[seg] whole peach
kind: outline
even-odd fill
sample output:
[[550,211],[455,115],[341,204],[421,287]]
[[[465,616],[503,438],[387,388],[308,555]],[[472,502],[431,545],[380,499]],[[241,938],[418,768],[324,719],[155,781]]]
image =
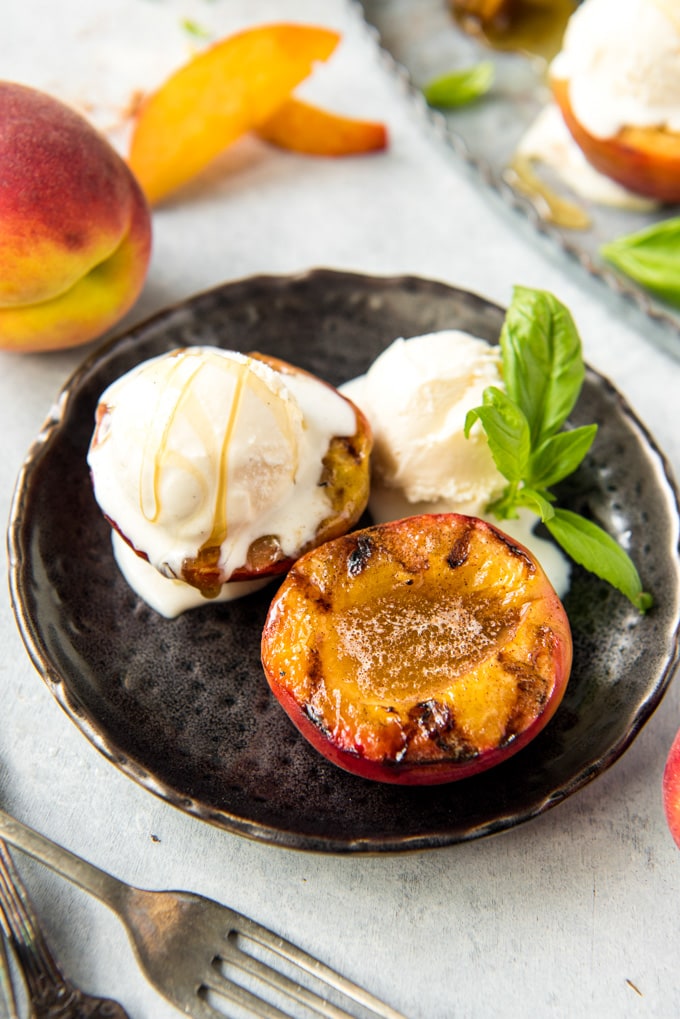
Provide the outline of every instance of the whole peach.
[[662,786],[663,805],[669,830],[679,849],[680,847],[680,731],[678,731],[670,748],[664,770]]
[[148,206],[134,175],[106,139],[81,115],[55,98],[26,86],[11,82],[0,82],[0,343],[1,348],[32,352],[74,346],[95,338],[116,322],[136,301],[145,280],[151,249],[151,222]]

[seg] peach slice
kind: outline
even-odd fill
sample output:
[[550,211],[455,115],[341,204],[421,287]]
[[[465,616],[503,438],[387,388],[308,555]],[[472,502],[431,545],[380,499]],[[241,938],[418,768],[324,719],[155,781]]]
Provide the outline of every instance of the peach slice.
[[546,725],[562,699],[571,667],[572,643],[566,612],[538,563],[524,548],[485,521],[455,514],[417,516],[360,530],[327,543],[298,559],[273,600],[262,635],[262,664],[271,689],[301,733],[329,760],[352,773],[374,780],[415,785],[447,782],[487,770],[521,749]]
[[366,153],[384,149],[387,144],[387,132],[383,123],[351,118],[334,114],[292,97],[282,104],[268,120],[257,128],[258,135],[265,140],[282,148],[310,155],[327,156],[342,156]]
[[597,138],[590,134],[577,119],[570,104],[568,80],[554,78],[551,83],[552,91],[569,131],[589,162],[599,171],[630,190],[666,203],[680,202],[680,135],[655,128],[625,127],[613,138]]
[[339,34],[326,28],[296,24],[271,24],[246,30],[222,40],[200,53],[171,76],[161,87],[141,103],[134,125],[129,154],[129,164],[150,201],[158,202],[204,169],[210,161],[241,135],[267,121],[298,84],[308,76],[315,62],[327,59],[338,44]]

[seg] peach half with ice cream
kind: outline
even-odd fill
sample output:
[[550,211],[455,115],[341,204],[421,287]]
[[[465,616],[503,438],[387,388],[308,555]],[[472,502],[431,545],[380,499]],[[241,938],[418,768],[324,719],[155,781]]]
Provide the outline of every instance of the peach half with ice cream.
[[113,527],[116,558],[130,584],[156,610],[168,617],[212,599],[227,599],[248,592],[253,584],[283,572],[305,551],[350,529],[361,516],[368,498],[371,433],[366,417],[334,388],[308,372],[272,357],[201,346],[190,346],[168,352],[139,365],[111,384],[100,398],[88,458],[97,503]]
[[568,129],[590,164],[597,170],[633,192],[668,204],[680,200],[680,7],[672,0],[588,0],[572,15],[563,42],[563,48],[550,67],[551,90]]
[[151,251],[151,226],[148,205],[132,172],[106,139],[79,113],[47,94],[19,84],[0,81],[0,275],[0,347],[24,352],[76,346],[101,335],[133,305],[144,283]]
[[570,133],[590,164],[601,173],[633,192],[666,203],[680,202],[680,133],[673,133],[657,128],[621,127],[613,137],[600,138],[588,132],[576,116],[570,102],[568,82],[564,80],[553,80],[552,85],[553,94]]

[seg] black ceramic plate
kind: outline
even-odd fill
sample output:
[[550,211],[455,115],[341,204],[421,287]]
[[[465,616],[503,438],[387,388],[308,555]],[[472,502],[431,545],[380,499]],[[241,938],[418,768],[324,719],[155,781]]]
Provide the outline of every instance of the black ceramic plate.
[[576,642],[573,672],[564,701],[548,727],[525,750],[488,773],[445,786],[409,788],[375,784],[347,774],[327,762],[301,738],[270,693],[259,662],[259,637],[273,588],[228,605],[211,605],[169,621],[140,604],[119,575],[110,550],[109,530],[94,502],[85,462],[96,402],[104,387],[136,363],[178,345],[209,344],[270,353],[297,364],[336,384],[359,374],[392,339],[454,326],[496,340],[504,313],[499,308],[469,293],[418,278],[376,278],[322,270],[295,277],[260,277],[229,284],[170,309],[96,352],[75,374],[30,453],[18,481],[9,531],[11,593],[17,620],[32,660],[65,711],[93,744],[130,777],[183,810],[237,833],[287,847],[340,852],[393,851],[447,845],[502,830],[535,816],[571,794],[611,764],[630,743],[664,694],[677,658],[679,596],[677,499],[663,458],[619,394],[603,378],[589,371],[573,423],[598,422],[600,429],[593,453],[563,495],[564,504],[593,516],[628,547],[657,603],[653,611],[642,618],[619,593],[577,569],[566,602]]

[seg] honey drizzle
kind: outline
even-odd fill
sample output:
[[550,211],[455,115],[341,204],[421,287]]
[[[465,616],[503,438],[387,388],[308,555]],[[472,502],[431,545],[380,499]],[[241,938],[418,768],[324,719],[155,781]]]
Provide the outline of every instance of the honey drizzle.
[[515,156],[505,173],[505,177],[516,189],[529,198],[540,217],[545,221],[569,229],[587,229],[591,224],[590,218],[584,209],[574,202],[564,199],[543,182],[534,171],[531,160],[522,156]]
[[[217,470],[211,530],[195,555],[184,560],[182,571],[183,579],[199,589],[207,597],[215,596],[227,578],[222,576],[219,564],[222,548],[228,536],[229,453],[247,385],[251,386],[263,405],[269,407],[293,454],[293,478],[298,474],[299,452],[294,426],[285,403],[251,367],[255,359],[243,356],[243,359],[221,359],[212,364],[235,378],[235,389],[231,400],[227,422],[214,460]],[[140,508],[146,519],[152,523],[157,522],[162,512],[160,489],[163,471],[171,459],[182,464],[189,472],[193,466],[178,451],[169,449],[172,429],[181,410],[192,396],[194,383],[200,372],[209,367],[201,351],[188,350],[177,351],[176,360],[167,372],[156,401],[153,418],[160,422],[159,428],[150,430],[144,446],[140,471]],[[173,384],[180,369],[189,357],[195,358],[196,364],[182,381],[179,394],[167,418],[163,421],[160,409],[164,395]],[[199,432],[208,453],[214,441],[214,433],[200,403],[194,400],[192,423]],[[151,473],[151,486],[144,483]],[[149,460],[153,463],[152,472],[148,470]]]
[[229,362],[237,367],[236,378],[236,388],[232,401],[229,415],[220,450],[212,529],[211,533],[201,547],[198,554],[199,559],[208,549],[219,548],[226,539],[228,531],[228,512],[227,507],[229,476],[229,445],[235,430],[236,423],[241,404],[250,363],[250,359],[243,363]]
[[[170,432],[183,402],[189,397],[191,383],[200,370],[201,365],[199,361],[187,380],[184,381],[180,395],[164,423],[159,412],[163,397],[187,358],[187,351],[178,351],[173,364],[166,377],[165,384],[160,387],[152,420],[158,420],[162,422],[161,434],[158,438],[152,429],[145,442],[142,454],[140,468],[140,510],[145,519],[152,523],[156,523],[161,513],[160,484],[162,472],[163,460],[167,458],[167,450]],[[144,484],[148,473],[147,466],[150,459],[152,463],[150,500],[145,497],[148,492],[148,486]],[[150,501],[152,510],[146,509]]]

